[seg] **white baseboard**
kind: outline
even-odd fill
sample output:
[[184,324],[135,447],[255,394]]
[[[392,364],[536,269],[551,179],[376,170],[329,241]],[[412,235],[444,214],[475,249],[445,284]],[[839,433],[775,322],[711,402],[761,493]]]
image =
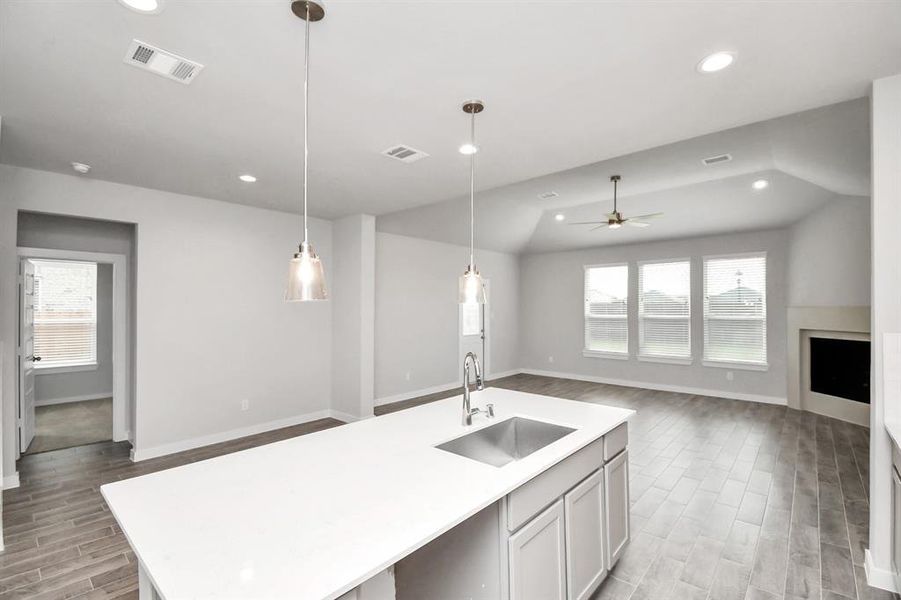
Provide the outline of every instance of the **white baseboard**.
[[329,409],[329,416],[332,418],[349,423],[353,422],[367,418],[368,417],[362,417],[356,416],[346,412],[340,411],[333,409]]
[[453,382],[410,391],[375,399],[374,405],[379,406],[416,398],[423,396],[446,391],[462,386],[461,382]]
[[20,486],[19,474],[20,473],[16,472],[11,475],[3,477],[2,488],[3,490],[14,489]]
[[871,554],[869,549],[865,549],[865,562],[864,567],[867,578],[867,582],[869,586],[893,592],[898,592],[892,572],[889,570],[875,567]]
[[787,398],[781,397],[742,393],[723,390],[705,389],[674,385],[654,383],[578,374],[531,369],[521,369],[522,373],[534,375],[569,379],[629,387],[715,397],[780,405],[787,405]]
[[[424,396],[440,392],[448,391],[453,389],[462,387],[462,380],[415,390],[375,399],[374,406],[380,406]],[[522,369],[514,369],[497,373],[491,373],[486,376],[486,381],[491,381],[521,373]]]
[[332,417],[334,412],[329,409],[324,409],[318,411],[230,430],[147,448],[133,448],[131,452],[131,460],[137,462],[236,439],[282,428],[301,424],[320,419]]
[[113,397],[113,391],[103,393],[74,396],[61,398],[38,400],[35,401],[35,406],[47,406],[92,400],[93,400]]

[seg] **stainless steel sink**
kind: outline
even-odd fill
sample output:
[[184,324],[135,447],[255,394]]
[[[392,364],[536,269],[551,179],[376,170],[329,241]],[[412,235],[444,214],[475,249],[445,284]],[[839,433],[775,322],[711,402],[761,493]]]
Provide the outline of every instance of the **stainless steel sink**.
[[435,447],[449,452],[498,467],[502,466],[525,457],[576,430],[567,427],[521,417],[514,417],[441,444]]

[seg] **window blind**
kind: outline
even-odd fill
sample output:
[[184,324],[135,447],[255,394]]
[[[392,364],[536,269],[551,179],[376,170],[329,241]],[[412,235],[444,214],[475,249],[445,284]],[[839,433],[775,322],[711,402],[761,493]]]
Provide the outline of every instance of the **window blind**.
[[585,267],[585,299],[584,308],[585,350],[592,351],[628,355],[628,267],[624,265]]
[[670,359],[691,359],[690,321],[691,317],[690,286],[690,262],[686,260],[669,262],[639,263],[639,356]]
[[766,365],[766,255],[746,256],[710,258],[704,260],[704,360]]
[[96,364],[96,310],[97,266],[93,263],[33,260],[35,268],[34,305],[34,354],[41,357],[41,362],[35,364],[36,368],[43,368]]

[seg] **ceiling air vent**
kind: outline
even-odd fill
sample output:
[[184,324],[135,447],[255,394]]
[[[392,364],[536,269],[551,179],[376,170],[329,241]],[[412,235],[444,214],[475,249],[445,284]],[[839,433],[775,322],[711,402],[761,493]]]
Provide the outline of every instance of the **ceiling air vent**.
[[544,200],[555,198],[559,196],[558,192],[553,191],[550,191],[539,194],[538,193],[538,198]]
[[733,160],[731,154],[724,154],[702,159],[703,164],[708,166]]
[[428,154],[405,145],[397,145],[382,152],[383,155],[406,163],[412,163],[429,156]]
[[123,62],[184,84],[189,84],[203,68],[203,65],[137,40],[132,40]]

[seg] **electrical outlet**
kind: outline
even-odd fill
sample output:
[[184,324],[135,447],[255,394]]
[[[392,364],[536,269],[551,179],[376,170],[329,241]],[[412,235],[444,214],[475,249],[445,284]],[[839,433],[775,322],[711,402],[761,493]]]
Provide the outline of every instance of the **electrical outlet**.
[[241,411],[247,411],[249,408],[250,400],[248,399],[242,399],[241,402]]
[[548,356],[548,363],[554,363],[554,357],[552,356]]
[[733,381],[734,379],[734,373],[731,371],[727,371],[726,374],[726,379],[729,381]]

